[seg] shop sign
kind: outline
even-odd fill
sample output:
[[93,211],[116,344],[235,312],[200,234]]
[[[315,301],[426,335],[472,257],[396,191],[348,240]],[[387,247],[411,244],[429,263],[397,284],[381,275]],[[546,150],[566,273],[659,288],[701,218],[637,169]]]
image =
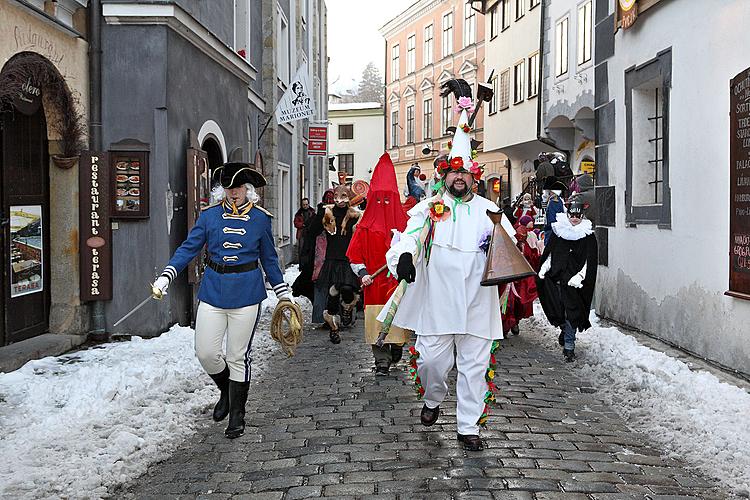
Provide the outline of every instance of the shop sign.
[[81,154],[79,178],[80,198],[80,293],[82,301],[93,301],[112,300],[111,230],[110,220],[109,163],[108,152],[89,152]]
[[33,205],[29,206],[10,206],[10,297],[13,298],[43,291],[43,273],[44,265],[43,258],[44,254],[43,247],[43,213],[41,205]]
[[628,29],[634,25],[638,16],[638,0],[618,0],[619,18],[623,29]]
[[327,156],[327,125],[309,125],[308,150],[308,156]]
[[582,173],[593,174],[595,171],[595,162],[591,161],[582,161],[580,165],[580,170]]
[[729,176],[730,183],[729,246],[729,289],[725,294],[736,297],[750,299],[750,67],[730,81],[730,153]]
[[23,83],[17,95],[13,100],[13,106],[20,112],[26,115],[32,115],[40,108],[42,97],[41,88],[29,77],[27,81]]

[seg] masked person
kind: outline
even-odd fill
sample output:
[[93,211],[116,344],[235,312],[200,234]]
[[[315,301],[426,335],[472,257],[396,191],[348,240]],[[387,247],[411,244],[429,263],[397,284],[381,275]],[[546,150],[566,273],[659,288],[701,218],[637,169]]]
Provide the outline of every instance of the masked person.
[[[259,319],[261,302],[267,297],[264,276],[258,265],[259,260],[279,300],[291,300],[291,296],[278,262],[271,222],[272,214],[255,204],[260,200],[254,189],[267,185],[265,178],[248,164],[232,162],[219,167],[212,175],[221,182],[214,192],[224,201],[204,209],[187,238],[175,252],[163,272],[154,282],[154,293],[159,298],[180,272],[206,247],[208,259],[198,294],[199,302],[195,330],[195,352],[203,368],[215,382],[221,393],[220,398],[213,411],[213,420],[220,421],[230,415],[225,437],[234,438],[243,435],[245,424],[245,408],[251,375],[252,342]],[[226,337],[226,355],[222,351],[222,343]]]
[[[451,80],[444,85],[456,93],[460,115],[448,159],[440,163],[439,168],[444,185],[438,194],[419,203],[407,212],[410,218],[400,240],[386,254],[389,269],[400,279],[409,283],[393,317],[393,325],[416,332],[416,382],[420,393],[424,391],[424,404],[420,417],[423,425],[431,426],[439,419],[440,407],[448,391],[447,378],[455,363],[458,373],[456,388],[457,402],[457,437],[466,449],[475,451],[484,448],[479,435],[479,426],[485,423],[490,385],[488,376],[494,340],[503,338],[498,291],[496,286],[484,287],[480,286],[487,258],[485,251],[481,246],[495,226],[485,212],[498,212],[498,207],[490,201],[472,193],[472,186],[484,173],[472,155],[467,112],[473,107],[469,87],[464,80]],[[377,320],[384,321],[393,303],[392,298],[381,312]]]
[[354,228],[362,213],[349,205],[353,196],[349,186],[342,184],[335,187],[333,191],[333,205],[320,206],[310,225],[309,237],[316,237],[321,234],[325,234],[326,242],[325,257],[318,278],[329,287],[323,318],[330,330],[329,336],[332,343],[337,344],[341,342],[340,326],[351,326],[355,319],[354,314],[359,295],[359,280],[352,270],[346,253],[354,232]]
[[545,214],[545,227],[544,225],[545,241],[549,238],[552,233],[552,224],[558,220],[557,215],[565,212],[564,202],[562,197],[566,186],[554,176],[549,176],[544,180],[543,188],[547,194],[547,202]]
[[380,332],[381,323],[377,321],[377,316],[398,284],[394,277],[383,271],[374,276],[386,263],[386,256],[392,236],[392,231],[404,231],[408,217],[400,203],[395,169],[388,153],[382,155],[373,172],[367,197],[368,203],[361,220],[357,225],[347,253],[352,269],[359,277],[363,288],[365,312],[365,341],[372,346],[375,363],[375,374],[379,376],[388,375],[391,364],[397,363],[402,358],[402,345],[409,340],[409,333],[396,327],[391,331],[382,347],[378,347],[375,343]]
[[589,206],[579,201],[574,201],[569,204],[567,213],[558,213],[556,222],[552,224],[552,234],[546,242],[537,281],[537,287],[541,304],[549,323],[562,329],[558,339],[566,362],[575,361],[575,346],[576,332],[586,330],[591,326],[589,317],[597,273],[598,259],[597,242],[591,221],[585,218],[585,211]]

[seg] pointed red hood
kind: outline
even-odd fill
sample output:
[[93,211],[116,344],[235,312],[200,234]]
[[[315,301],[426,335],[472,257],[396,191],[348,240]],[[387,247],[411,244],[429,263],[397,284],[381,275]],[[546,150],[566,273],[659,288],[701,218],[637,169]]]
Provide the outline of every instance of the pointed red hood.
[[380,158],[373,172],[370,183],[370,187],[367,197],[367,204],[364,214],[357,227],[365,228],[373,231],[382,233],[390,239],[391,229],[404,230],[408,217],[401,204],[394,166],[388,153],[384,153]]
[[395,169],[390,156],[388,153],[384,153],[380,158],[373,172],[370,182],[369,192],[377,191],[390,192],[398,194],[398,187]]

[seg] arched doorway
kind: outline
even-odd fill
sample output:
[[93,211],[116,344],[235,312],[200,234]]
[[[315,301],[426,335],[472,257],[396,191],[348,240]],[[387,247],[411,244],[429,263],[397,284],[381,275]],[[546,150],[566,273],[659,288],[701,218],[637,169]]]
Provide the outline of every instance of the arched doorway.
[[209,171],[210,175],[212,175],[215,169],[222,165],[224,163],[222,150],[217,140],[212,136],[206,137],[201,145],[201,149],[206,152],[207,156]]
[[41,106],[29,116],[11,107],[0,112],[0,188],[2,231],[0,255],[4,269],[2,280],[2,324],[0,328],[0,342],[4,345],[24,340],[48,331],[50,310],[50,251],[49,224],[50,218],[49,169],[47,130],[44,110]]

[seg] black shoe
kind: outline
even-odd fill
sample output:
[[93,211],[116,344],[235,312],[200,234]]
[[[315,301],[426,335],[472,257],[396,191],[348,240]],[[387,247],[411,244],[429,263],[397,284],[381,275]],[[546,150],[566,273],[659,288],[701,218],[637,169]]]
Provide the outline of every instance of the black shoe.
[[230,405],[228,426],[225,432],[225,436],[230,439],[237,438],[244,434],[245,424],[245,406],[247,399],[250,382],[237,382],[229,380],[229,399]]
[[457,437],[458,441],[463,443],[465,450],[470,451],[479,451],[483,450],[483,443],[478,435],[463,435],[458,432]]
[[395,345],[397,344],[392,344],[391,347],[391,360],[393,364],[395,364],[399,362],[402,358],[403,354],[403,346]]
[[514,325],[510,330],[513,335],[519,335],[520,333],[519,327],[518,325]]
[[565,346],[564,345],[564,332],[561,331],[561,332],[558,337],[558,342],[561,347]]
[[354,323],[354,308],[349,308],[343,307],[341,313],[341,320],[342,326],[347,327],[351,327]]
[[229,414],[229,377],[230,373],[228,367],[225,365],[225,369],[221,372],[217,374],[209,375],[216,384],[220,391],[220,397],[213,410],[213,420],[218,422],[223,420]]
[[330,341],[335,344],[339,344],[341,342],[341,338],[338,330],[331,330],[329,334]]
[[571,362],[575,361],[576,357],[573,349],[563,349],[563,355],[565,359],[566,362]]
[[431,426],[437,422],[440,412],[439,405],[432,409],[431,409],[424,405],[421,411],[420,417],[422,425],[427,427]]
[[389,373],[389,366],[385,365],[375,366],[375,376],[387,376]]

